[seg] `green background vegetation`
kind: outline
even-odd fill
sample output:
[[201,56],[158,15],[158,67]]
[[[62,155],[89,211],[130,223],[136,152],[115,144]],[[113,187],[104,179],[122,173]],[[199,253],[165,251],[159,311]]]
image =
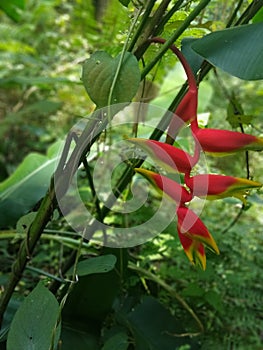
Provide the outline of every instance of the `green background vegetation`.
[[[262,191],[254,191],[248,198],[248,205],[244,208],[235,198],[206,203],[201,217],[218,243],[220,255],[207,254],[207,270],[202,271],[190,265],[177,238],[176,225],[171,224],[153,240],[132,249],[108,249],[84,242],[79,250],[80,241],[57,210],[43,233],[9,304],[0,336],[0,349],[4,349],[10,324],[22,300],[33,290],[33,295],[12,324],[7,350],[18,349],[15,339],[20,339],[16,329],[26,322],[36,340],[42,331],[43,339],[35,343],[36,349],[49,349],[50,343],[58,344],[59,327],[54,331],[57,319],[44,318],[36,330],[32,328],[42,302],[56,317],[63,305],[61,340],[57,349],[134,349],[138,350],[157,349],[203,349],[262,349],[263,340],[262,271],[263,264]],[[22,239],[26,235],[25,223],[31,224],[33,217],[28,216],[19,224],[19,218],[28,212],[32,216],[39,206],[39,200],[45,195],[56,161],[54,157],[71,127],[81,118],[89,115],[96,107],[87,94],[81,80],[82,63],[96,50],[103,50],[115,57],[121,52],[137,8],[143,8],[150,2],[106,0],[102,1],[80,0],[71,1],[17,0],[1,4],[0,21],[0,197],[0,285],[5,287]],[[247,133],[263,136],[263,80],[242,80],[219,69],[212,69],[200,84],[199,95],[199,112],[204,124],[212,128],[222,128],[240,131],[240,123]],[[212,0],[176,41],[179,47],[188,36],[197,39],[211,32],[225,28],[236,8],[240,5],[235,15],[238,20],[252,1],[234,1]],[[148,97],[151,103],[167,109],[184,82],[181,69],[172,54],[168,52],[147,76],[151,87]],[[209,171],[242,177],[247,177],[246,155],[241,153],[227,158],[206,158]],[[181,5],[165,25],[161,35],[168,39],[185,21],[200,1],[181,1]],[[62,263],[70,257],[75,261],[77,250],[80,259],[88,262],[78,274],[80,282],[69,284],[69,279],[61,280],[60,271]],[[254,180],[263,182],[262,154],[249,152],[249,174]],[[151,216],[160,199],[154,191],[151,195],[152,206],[143,208],[134,218],[125,218],[132,223],[140,223]],[[88,208],[94,208],[92,195],[83,174],[79,173],[82,194]],[[120,227],[126,220],[112,212],[107,217],[106,222]],[[156,55],[159,47],[151,46],[143,57],[147,65]],[[263,14],[262,8],[252,22],[262,24]],[[60,305],[47,293],[44,285],[54,291]],[[19,186],[6,197],[2,195],[17,182]],[[35,177],[27,176],[44,164],[44,170],[38,170]],[[162,1],[154,1],[153,12],[158,9]],[[124,135],[133,136],[133,130],[121,130]],[[168,8],[172,8],[177,1],[171,1]],[[55,278],[63,285],[58,289]],[[128,188],[122,196],[130,196]],[[113,132],[112,139],[121,137]],[[140,62],[140,70],[144,70],[144,63]],[[16,178],[9,178],[16,170]],[[238,110],[233,110],[233,101]],[[139,100],[139,93],[134,100]]]

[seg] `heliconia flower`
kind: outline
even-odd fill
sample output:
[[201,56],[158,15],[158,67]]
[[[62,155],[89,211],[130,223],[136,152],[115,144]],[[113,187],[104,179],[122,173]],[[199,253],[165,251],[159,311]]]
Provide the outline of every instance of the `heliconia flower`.
[[252,181],[247,179],[229,176],[213,174],[201,174],[189,178],[185,178],[186,185],[188,186],[194,196],[197,196],[201,198],[205,198],[209,200],[219,199],[227,197],[235,197],[245,202],[244,195],[247,190],[253,188],[258,188],[263,185],[259,182]]
[[144,150],[155,160],[157,164],[161,166],[166,170],[170,172],[191,173],[190,172],[193,167],[197,162],[199,158],[199,152],[192,156],[186,152],[181,149],[171,145],[159,141],[140,138],[131,138],[126,140],[140,146]]
[[198,216],[190,209],[184,206],[182,206],[177,209],[178,223],[178,234],[183,247],[186,254],[190,261],[194,263],[200,263],[204,270],[206,266],[206,259],[205,254],[204,245],[211,249],[211,250],[217,254],[219,254],[219,250],[216,243],[214,239],[204,224]]
[[227,130],[213,129],[200,129],[193,131],[196,137],[200,144],[203,151],[208,152],[215,155],[224,155],[238,151],[247,150],[263,150],[263,138],[257,137],[252,135],[246,134],[239,132]]
[[173,180],[163,175],[141,168],[135,168],[134,170],[138,173],[142,174],[145,178],[151,182],[157,190],[165,193],[173,200],[178,204],[189,202],[192,198],[192,195],[183,187],[180,184]]

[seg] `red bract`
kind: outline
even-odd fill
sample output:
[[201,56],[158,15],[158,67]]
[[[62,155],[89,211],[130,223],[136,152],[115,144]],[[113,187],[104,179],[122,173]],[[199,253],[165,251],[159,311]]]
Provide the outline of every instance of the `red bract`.
[[181,149],[165,143],[153,140],[144,139],[138,138],[127,139],[127,141],[137,144],[153,157],[152,158],[156,160],[157,164],[161,166],[168,171],[171,172],[189,173],[193,167],[197,162],[199,158],[199,154],[197,154],[193,157],[189,154]]
[[[182,127],[183,125],[184,124],[180,122],[180,120],[184,122],[185,123],[190,122],[194,124],[192,125],[196,125],[197,115],[197,95],[196,91],[190,90],[189,90],[183,98],[178,106],[172,119],[169,126],[167,134],[168,134],[168,137],[174,138]],[[177,119],[180,118],[179,120]]]
[[253,188],[258,188],[262,186],[261,183],[242,178],[213,174],[201,174],[185,179],[186,184],[189,188],[194,196],[205,198],[210,200],[219,199],[227,197],[235,197],[240,199],[244,202],[244,195],[247,190]]
[[168,196],[178,204],[183,203],[189,202],[192,198],[191,194],[183,187],[175,181],[167,177],[151,171],[145,169],[139,168],[135,168],[135,171],[141,174],[145,177],[153,184],[155,188],[162,191],[168,195]]
[[[171,45],[170,48],[173,53],[177,56],[181,63],[185,71],[187,78],[189,89],[179,104],[172,119],[168,129],[168,135],[167,139],[175,137],[182,126],[182,124],[178,122],[178,116],[184,123],[190,122],[197,126],[197,112],[198,90],[195,78],[191,68],[186,59],[182,53],[175,45]],[[155,37],[150,39],[151,42],[164,44],[166,40],[162,38]]]
[[263,150],[263,138],[258,137],[251,135],[233,131],[228,130],[212,129],[198,129],[194,133],[201,146],[204,151],[217,155],[223,155],[231,153],[238,151],[247,150]]

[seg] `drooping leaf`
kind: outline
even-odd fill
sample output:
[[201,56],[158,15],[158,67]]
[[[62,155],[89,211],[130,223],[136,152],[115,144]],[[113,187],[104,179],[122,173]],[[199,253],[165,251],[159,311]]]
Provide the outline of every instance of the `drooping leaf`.
[[53,144],[47,152],[47,156],[36,153],[30,153],[17,168],[14,173],[0,184],[0,219],[1,227],[5,228],[10,226],[14,226],[17,220],[35,205],[43,196],[48,188],[51,176],[55,169],[56,164],[58,160],[57,150],[62,143],[59,140],[54,146]]
[[[104,255],[88,259],[81,261],[77,264],[76,273],[79,276],[84,276],[97,273],[106,273],[110,271],[114,268],[116,261],[117,261],[116,256],[110,254],[108,255]],[[73,270],[73,268],[71,268],[68,272],[67,274],[72,274]]]
[[59,305],[54,295],[40,282],[37,286],[22,303],[15,315],[11,325],[7,340],[7,350],[29,349],[34,350],[49,350],[59,314]]
[[[98,107],[103,107],[108,105],[110,94],[121,57],[121,53],[113,59],[107,52],[101,51],[96,51],[83,65],[82,79],[85,88],[90,97],[97,106]],[[113,89],[110,104],[129,102],[135,95],[138,89],[140,81],[140,72],[137,59],[131,53],[126,52],[123,58],[119,74],[118,74],[116,83]]]
[[198,54],[202,56],[213,65],[222,69],[232,75],[245,80],[256,80],[263,79],[263,71],[262,67],[263,57],[263,22],[259,23],[249,24],[217,31],[207,35],[193,43],[192,47]]

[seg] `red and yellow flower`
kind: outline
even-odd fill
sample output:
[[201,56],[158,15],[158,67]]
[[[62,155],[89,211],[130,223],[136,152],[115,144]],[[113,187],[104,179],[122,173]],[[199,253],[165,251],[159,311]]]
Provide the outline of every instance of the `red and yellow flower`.
[[190,261],[195,264],[199,264],[204,269],[206,268],[206,264],[205,245],[217,254],[219,254],[219,250],[215,241],[204,224],[201,220],[193,211],[186,207],[183,206],[178,208],[177,212],[178,222],[177,226],[179,238],[186,254]]
[[[191,201],[195,196],[212,200],[228,197],[235,197],[240,199],[245,203],[245,195],[247,190],[262,187],[261,183],[237,177],[214,174],[203,174],[190,176],[193,166],[198,162],[200,155],[200,149],[208,153],[221,156],[244,150],[263,150],[263,138],[230,130],[206,129],[200,129],[198,125],[197,116],[197,101],[198,91],[195,78],[188,63],[182,53],[173,45],[169,48],[175,53],[184,67],[187,77],[189,89],[179,104],[169,125],[166,143],[152,140],[140,139],[129,139],[129,141],[140,146],[147,152],[166,170],[170,172],[178,172],[184,174],[184,181],[189,190],[170,178],[144,169],[134,169],[139,173],[146,177],[154,186],[159,191],[163,192],[176,202],[176,211],[178,220],[177,225],[178,234],[180,241],[187,256],[192,263],[201,265],[204,270],[206,266],[206,260],[205,247],[210,248],[214,252],[219,254],[219,250],[214,239],[202,221],[191,209],[187,208],[185,204]],[[195,151],[193,156],[182,150],[167,143],[171,143],[185,122],[190,123],[192,132],[195,139]],[[151,42],[162,43],[166,41],[161,38],[151,38]]]

